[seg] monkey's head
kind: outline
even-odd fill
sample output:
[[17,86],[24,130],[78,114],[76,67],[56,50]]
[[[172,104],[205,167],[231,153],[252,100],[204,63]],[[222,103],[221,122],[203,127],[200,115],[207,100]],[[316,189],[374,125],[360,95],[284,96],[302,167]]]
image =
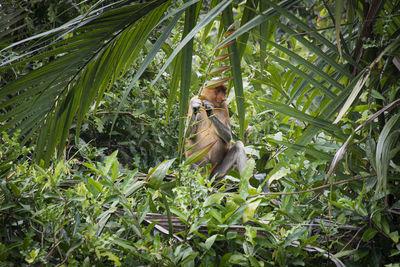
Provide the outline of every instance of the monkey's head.
[[213,107],[221,107],[222,105],[226,100],[227,87],[224,85],[220,85],[214,88],[208,88],[204,87],[202,90],[201,95],[202,99],[204,99],[210,102],[215,106]]

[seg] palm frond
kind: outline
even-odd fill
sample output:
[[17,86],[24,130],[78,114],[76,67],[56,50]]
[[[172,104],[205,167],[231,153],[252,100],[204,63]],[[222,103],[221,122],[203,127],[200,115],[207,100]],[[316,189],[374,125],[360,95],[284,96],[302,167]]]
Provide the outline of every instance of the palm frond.
[[[4,113],[1,118],[3,122],[0,130],[5,130],[19,126],[30,127],[23,130],[27,136],[37,135],[37,144],[36,155],[37,159],[44,159],[47,163],[57,145],[59,153],[62,150],[74,118],[77,118],[77,130],[79,135],[79,127],[87,111],[97,97],[97,102],[117,77],[124,74],[142,48],[148,35],[162,16],[166,7],[165,0],[157,0],[148,3],[124,6],[85,18],[75,25],[73,31],[66,29],[61,34],[69,32],[75,36],[69,38],[64,34],[65,40],[51,44],[45,48],[53,50],[34,57],[35,61],[40,59],[46,62],[49,55],[55,55],[56,59],[45,64],[41,67],[5,86],[0,92],[0,106],[9,112]],[[10,99],[10,95],[18,95]],[[10,63],[11,59],[2,66]]]

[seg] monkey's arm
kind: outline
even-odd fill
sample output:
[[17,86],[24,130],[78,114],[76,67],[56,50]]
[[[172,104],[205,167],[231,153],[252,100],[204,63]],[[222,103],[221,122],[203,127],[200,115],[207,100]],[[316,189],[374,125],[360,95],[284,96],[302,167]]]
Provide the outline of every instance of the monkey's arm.
[[188,115],[188,120],[190,116],[190,120],[187,121],[188,125],[187,124],[187,129],[185,137],[188,138],[192,138],[195,136],[189,137],[192,135],[196,133],[197,131],[197,125],[195,122],[197,121],[196,118],[201,105],[201,101],[199,98],[195,97],[191,99],[190,104]]
[[209,118],[213,124],[216,130],[218,135],[226,144],[230,143],[232,137],[231,136],[231,131],[230,127],[223,123],[215,116],[209,116]]
[[227,144],[229,144],[232,138],[231,135],[231,131],[230,126],[225,124],[218,119],[214,114],[213,109],[214,108],[213,104],[206,100],[203,100],[203,103],[206,110],[207,115],[214,126],[219,137]]

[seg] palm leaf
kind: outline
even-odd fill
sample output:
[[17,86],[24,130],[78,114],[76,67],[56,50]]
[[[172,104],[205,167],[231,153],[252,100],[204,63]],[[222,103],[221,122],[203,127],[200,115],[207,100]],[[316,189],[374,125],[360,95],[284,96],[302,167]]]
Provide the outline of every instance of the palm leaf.
[[340,128],[327,121],[317,117],[314,117],[305,113],[280,102],[269,99],[264,98],[255,102],[264,105],[277,111],[288,116],[293,117],[299,120],[304,121],[333,134],[340,138],[344,140],[346,137],[342,132]]
[[400,131],[399,129],[400,125],[399,121],[398,121],[400,117],[400,113],[393,116],[385,125],[381,132],[377,143],[376,152],[377,181],[376,195],[382,192],[386,195],[387,181],[387,175],[389,164],[390,159],[391,161],[391,150],[395,145],[400,135]]
[[[179,11],[163,31],[162,35],[156,41],[151,50],[143,61],[134,77],[133,78],[130,84],[126,89],[123,94],[122,98],[118,107],[115,115],[113,119],[112,124],[110,131],[111,132],[116,121],[118,115],[120,111],[124,105],[129,94],[133,88],[136,83],[159,51],[163,44],[166,40],[170,34],[173,28],[176,24],[179,18],[182,16],[183,10]],[[166,113],[169,114],[169,112]]]
[[[266,56],[266,48],[267,44],[264,40],[268,40],[268,23],[267,21],[265,22],[260,24],[260,30],[259,28],[260,36],[259,40],[260,44],[260,64],[261,70],[264,70],[265,68],[265,62],[264,60]],[[266,2],[262,1],[260,1],[259,8],[260,13],[262,14],[266,11],[268,6]]]
[[374,65],[378,63],[383,56],[391,51],[395,51],[395,50],[399,45],[400,41],[400,37],[397,37],[391,44],[387,46],[369,66],[360,73],[362,74],[357,82],[352,89],[351,93],[350,93],[348,98],[339,112],[339,113],[334,122],[334,123],[338,123],[345,113],[350,107],[363,87],[369,76]]
[[[256,13],[254,11],[256,8],[259,1],[257,0],[247,0],[244,6],[243,14],[240,21],[240,26],[244,25],[248,22],[255,17]],[[241,60],[247,44],[247,41],[249,36],[249,32],[247,32],[243,34],[237,39],[239,55]],[[262,5],[263,1],[262,2],[261,0],[260,5]]]
[[[179,121],[179,127],[178,148],[179,154],[183,152],[183,148],[185,131],[185,126],[187,111],[188,111],[191,74],[192,65],[193,45],[193,39],[190,39],[183,49],[182,51],[181,64],[181,76],[180,98]],[[193,29],[198,15],[196,8],[198,7],[196,5],[192,5],[185,13],[185,20],[183,38],[184,40]]]
[[171,63],[173,60],[188,42],[199,32],[207,25],[215,19],[232,1],[233,0],[226,0],[221,2],[214,8],[205,16],[200,20],[197,24],[186,36],[174,50],[166,61],[161,69],[160,69],[158,74],[154,80],[152,81],[151,86],[155,86],[154,85],[163,74],[166,69]]
[[[240,55],[238,49],[237,44],[235,40],[233,40],[231,45],[228,48],[230,54],[230,60],[232,67],[231,71],[233,79],[235,94],[235,99],[238,113],[239,123],[240,128],[239,135],[241,140],[244,141],[245,125],[245,113],[244,96],[243,87],[242,74],[240,60]],[[232,8],[226,8],[223,13],[223,23],[226,28],[230,27],[233,23],[233,17]]]
[[[242,35],[247,33],[253,29],[254,28],[267,21],[267,18],[275,16],[278,14],[275,9],[269,8],[268,10],[262,13],[262,15],[258,15],[253,18],[242,26],[242,25],[231,35],[218,45],[217,47],[221,47],[225,45],[233,40],[238,38]],[[284,0],[279,3],[279,6],[287,8],[289,8],[299,2],[299,0],[291,1],[293,0]]]
[[[50,45],[46,48],[53,48],[52,54],[58,55],[55,60],[5,86],[0,92],[0,107],[10,111],[2,115],[3,124],[1,130],[9,129],[17,124],[32,127],[28,130],[24,129],[27,136],[34,136],[38,130],[36,158],[48,161],[57,144],[59,153],[63,147],[74,117],[77,118],[78,131],[83,118],[96,96],[98,101],[106,90],[118,76],[124,73],[138,54],[149,33],[161,17],[167,5],[161,5],[167,1],[158,0],[143,4],[125,6],[96,15],[90,16],[87,20],[77,23],[75,27],[76,35],[69,40]],[[18,98],[10,100],[8,96],[18,92]],[[48,53],[42,54],[42,60],[46,60]],[[11,112],[16,109],[19,113]],[[43,115],[38,118],[37,113]],[[68,29],[63,32],[71,31]]]

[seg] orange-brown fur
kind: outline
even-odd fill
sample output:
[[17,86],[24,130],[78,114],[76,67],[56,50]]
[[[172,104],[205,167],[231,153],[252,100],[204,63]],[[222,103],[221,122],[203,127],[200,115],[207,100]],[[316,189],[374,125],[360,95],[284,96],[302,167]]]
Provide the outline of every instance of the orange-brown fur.
[[[204,148],[215,142],[210,151],[200,160],[196,164],[200,166],[204,166],[210,163],[214,166],[221,163],[230,148],[230,142],[226,143],[224,141],[218,134],[214,126],[208,116],[203,106],[201,106],[199,112],[194,115],[190,105],[189,106],[188,116],[196,116],[195,119],[193,134],[191,138],[187,138],[185,153],[186,158],[195,152]],[[215,116],[224,124],[230,128],[230,121],[228,109],[225,102],[226,86],[221,86],[217,88],[203,88],[200,97],[201,100],[206,100],[210,102],[214,105],[213,116]],[[195,95],[191,100],[192,101],[200,98]],[[223,91],[223,97],[220,95],[221,91]]]

